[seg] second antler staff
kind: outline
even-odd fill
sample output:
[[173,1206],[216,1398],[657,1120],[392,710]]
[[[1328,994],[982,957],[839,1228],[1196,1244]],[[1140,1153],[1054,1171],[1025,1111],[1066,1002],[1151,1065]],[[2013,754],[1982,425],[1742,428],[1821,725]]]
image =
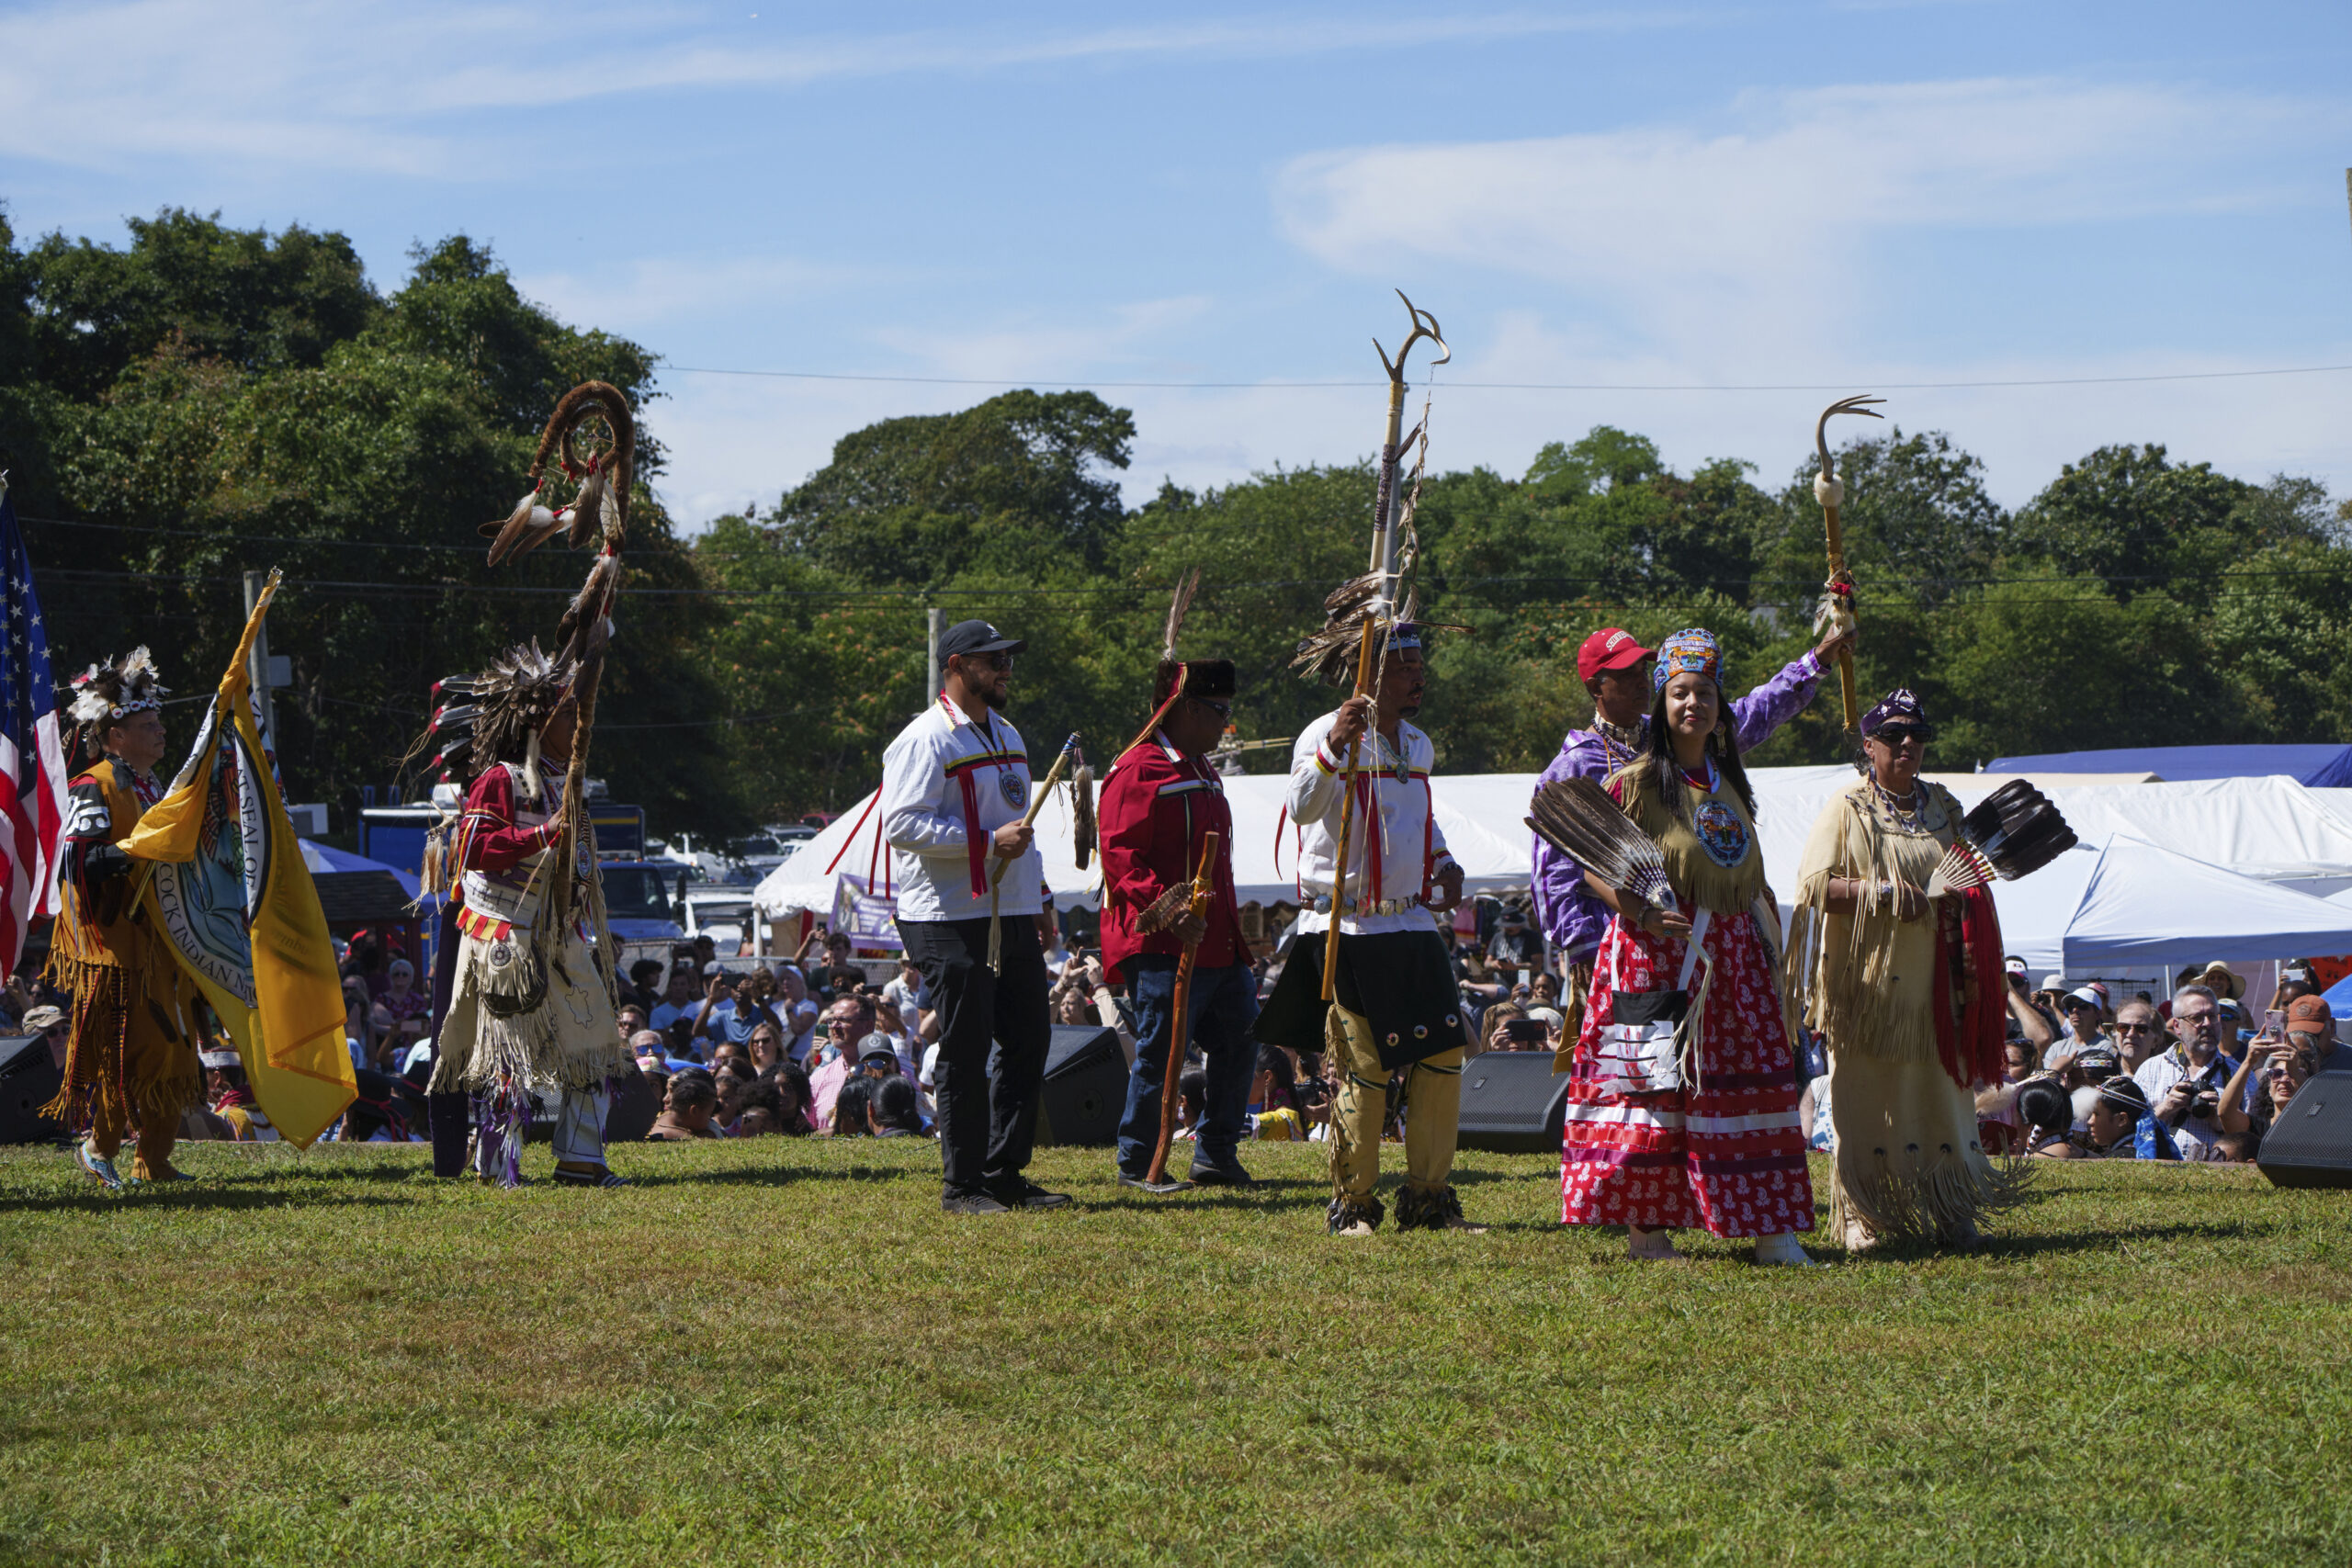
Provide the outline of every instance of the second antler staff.
[[[953,1213],[985,1213],[1066,1205],[1068,1197],[1044,1190],[1023,1175],[1033,1152],[1045,1062],[1050,1039],[1049,986],[1035,919],[1042,908],[1043,863],[1024,813],[1034,786],[1023,739],[1003,715],[1015,656],[1026,647],[982,620],[950,626],[940,641],[944,683],[935,701],[899,733],[885,752],[881,810],[899,886],[898,926],[941,1021],[934,1094],[944,1170],[943,1208]],[[1000,967],[989,965],[990,926],[1001,926]],[[1009,862],[991,899],[990,857]],[[997,1070],[989,1073],[991,1042],[997,1045]]]
[[[1297,871],[1303,887],[1329,888],[1338,867],[1347,755],[1360,739],[1369,750],[1368,764],[1356,776],[1355,824],[1340,908],[1323,893],[1299,917],[1288,960],[1255,1030],[1258,1039],[1309,1054],[1329,1051],[1341,1077],[1330,1128],[1333,1190],[1327,1220],[1333,1235],[1369,1237],[1385,1215],[1375,1192],[1390,1073],[1407,1070],[1407,1179],[1396,1201],[1398,1228],[1481,1230],[1466,1223],[1449,1179],[1456,1145],[1466,1032],[1455,977],[1433,914],[1459,904],[1464,876],[1433,818],[1430,784],[1432,742],[1408,720],[1419,712],[1425,688],[1420,629],[1404,619],[1385,624],[1374,633],[1385,641],[1375,696],[1358,696],[1306,727],[1295,743],[1285,803],[1302,835]],[[1325,933],[1336,919],[1340,931],[1333,1005],[1321,1000]]]

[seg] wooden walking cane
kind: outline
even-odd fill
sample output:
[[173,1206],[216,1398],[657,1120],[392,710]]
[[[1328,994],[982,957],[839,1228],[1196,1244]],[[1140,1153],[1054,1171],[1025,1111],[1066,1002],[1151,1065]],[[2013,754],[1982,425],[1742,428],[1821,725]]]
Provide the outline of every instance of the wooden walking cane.
[[[1375,339],[1374,347],[1389,378],[1389,398],[1375,501],[1375,516],[1368,571],[1377,574],[1374,594],[1364,610],[1353,695],[1365,696],[1372,686],[1374,657],[1396,610],[1397,529],[1393,527],[1397,474],[1403,442],[1402,422],[1407,389],[1404,367],[1411,347],[1424,337],[1435,344],[1439,352],[1432,365],[1448,363],[1451,355],[1435,316],[1416,307],[1398,290],[1413,326],[1393,362]],[[1355,788],[1360,771],[1361,736],[1351,747],[1343,781],[1341,824],[1332,879],[1330,918],[1324,952],[1321,999],[1328,1004],[1334,999],[1338,946],[1351,835]]]
[[[1883,419],[1870,405],[1884,401],[1881,399],[1857,395],[1832,404],[1822,412],[1816,424],[1816,447],[1821,466],[1813,488],[1825,514],[1828,576],[1815,626],[1815,633],[1852,631],[1856,625],[1853,600],[1853,581],[1845,565],[1840,518],[1843,492],[1826,438],[1826,419],[1842,412]],[[1851,645],[1840,647],[1838,657],[1841,690],[1843,727],[1849,740],[1859,744],[1860,716]]]
[[[1046,779],[1034,790],[1026,810],[1019,821],[1024,826],[1033,826],[1045,803],[1077,753],[1080,739],[1078,732],[1072,732],[1053,763]],[[990,875],[990,919],[989,965],[992,974],[1001,974],[1001,928],[998,907],[1001,881],[1012,860],[997,856]]]
[[[1148,1189],[1172,1190],[1181,1184],[1169,1182],[1166,1168],[1172,1140],[1182,1066],[1189,1039],[1189,998],[1197,954],[1197,941],[1185,941],[1174,980],[1168,1053],[1163,1066],[1162,1100],[1157,1145],[1145,1184]],[[1194,917],[1202,915],[1214,887],[1215,869],[1221,836],[1214,830],[1204,835],[1199,865],[1193,880],[1188,912]]]

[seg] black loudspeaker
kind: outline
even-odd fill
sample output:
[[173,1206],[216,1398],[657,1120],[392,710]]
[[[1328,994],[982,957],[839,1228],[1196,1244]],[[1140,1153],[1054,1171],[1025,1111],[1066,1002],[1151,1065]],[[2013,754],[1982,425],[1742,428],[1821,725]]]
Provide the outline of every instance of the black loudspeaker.
[[1115,1031],[1098,1025],[1055,1026],[1047,1053],[1035,1141],[1038,1145],[1108,1145],[1115,1142],[1125,1095],[1128,1067]]
[[613,1077],[614,1087],[606,1117],[605,1134],[606,1145],[644,1142],[662,1109],[662,1095],[656,1092],[652,1084],[633,1063]]
[[1457,1144],[1461,1148],[1506,1153],[1557,1153],[1562,1145],[1564,1113],[1570,1081],[1566,1075],[1554,1075],[1554,1052],[1490,1052],[1470,1058],[1464,1066]]
[[53,1099],[62,1086],[62,1073],[53,1061],[45,1035],[35,1035],[0,1040],[0,1144],[51,1143],[66,1135],[67,1128],[41,1115],[40,1109]]
[[2316,1074],[2301,1088],[2261,1140],[2256,1157],[2257,1168],[2278,1187],[2352,1188],[2352,1071],[2329,1071]]

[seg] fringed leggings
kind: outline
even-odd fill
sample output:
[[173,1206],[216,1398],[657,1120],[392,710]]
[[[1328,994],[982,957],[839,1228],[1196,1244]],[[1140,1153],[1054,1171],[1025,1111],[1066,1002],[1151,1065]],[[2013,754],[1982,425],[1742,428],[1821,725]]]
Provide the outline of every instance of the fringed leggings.
[[[477,1139],[475,1169],[481,1178],[510,1188],[522,1185],[521,1155],[531,1108],[530,1095],[510,1085],[471,1094],[469,1100]],[[611,1089],[607,1083],[592,1089],[566,1088],[561,1090],[553,1135],[554,1153],[559,1163],[602,1166],[605,1162],[605,1129],[611,1105]]]

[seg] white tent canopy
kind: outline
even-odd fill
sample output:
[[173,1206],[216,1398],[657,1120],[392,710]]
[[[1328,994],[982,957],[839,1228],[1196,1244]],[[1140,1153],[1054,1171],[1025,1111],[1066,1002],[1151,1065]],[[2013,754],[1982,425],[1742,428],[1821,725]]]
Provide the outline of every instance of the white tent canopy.
[[[2046,784],[2086,846],[2030,877],[1995,889],[2007,947],[2039,971],[2205,959],[2256,959],[2352,950],[2352,921],[2304,892],[2352,886],[2352,813],[2337,815],[2333,800],[2283,777],[2139,784]],[[1439,824],[1476,893],[1527,885],[1532,840],[1523,820],[1535,773],[1442,776],[1433,782]],[[888,874],[876,797],[869,795],[766,877],[754,895],[767,917],[831,911],[840,874],[868,877],[880,893]],[[1233,863],[1239,898],[1264,903],[1296,899],[1296,833],[1283,813],[1283,776],[1259,773],[1224,781],[1234,820]],[[1784,898],[1794,891],[1804,844],[1818,814],[1857,777],[1849,767],[1833,766],[1754,769],[1761,840],[1771,886]],[[1074,863],[1067,794],[1057,790],[1038,819],[1046,880],[1061,908],[1099,903],[1100,861],[1082,872]],[[1995,775],[1938,774],[1969,806],[2006,780]]]
[[[1526,885],[1531,852],[1523,818],[1534,774],[1468,776],[1438,782],[1438,825],[1465,872],[1465,889],[1476,893]],[[880,813],[869,794],[764,878],[753,894],[761,911],[771,919],[806,911],[824,916],[832,909],[841,874],[870,879],[876,891],[882,892],[888,851],[880,840]],[[1284,776],[1253,775],[1224,780],[1234,823],[1233,858],[1238,898],[1267,904],[1297,899],[1295,829],[1283,814]],[[1038,835],[1046,882],[1060,908],[1098,905],[1101,883],[1099,858],[1081,872],[1075,862],[1067,792],[1057,789],[1038,818]]]
[[2235,874],[2140,840],[2116,835],[2094,849],[2078,847],[2027,878],[1994,887],[2007,953],[2024,958],[2030,968],[2081,975],[2181,965],[2195,961],[2278,960],[2315,953],[2352,952],[2352,908]]

